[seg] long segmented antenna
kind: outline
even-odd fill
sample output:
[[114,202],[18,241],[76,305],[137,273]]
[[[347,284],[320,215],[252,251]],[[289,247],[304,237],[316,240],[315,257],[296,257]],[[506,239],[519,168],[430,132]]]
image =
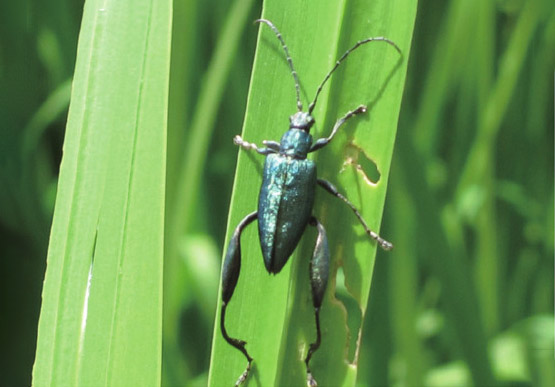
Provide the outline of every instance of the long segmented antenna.
[[299,112],[301,112],[303,108],[302,103],[300,99],[300,88],[297,73],[294,68],[293,63],[286,45],[279,30],[273,25],[273,23],[268,20],[264,19],[258,19],[253,23],[264,23],[270,27],[277,37],[281,43],[286,55],[286,59],[289,65],[292,74],[294,79],[296,92],[297,106]]
[[349,54],[362,45],[374,41],[382,41],[389,44],[395,48],[398,53],[402,55],[400,48],[392,41],[384,37],[373,37],[362,40],[358,42],[351,48],[344,53],[336,62],[335,66],[331,69],[322,82],[318,88],[313,102],[309,105],[308,112],[310,115],[313,110],[317,101],[319,95],[324,85],[328,80],[334,71],[338,68],[341,63]]

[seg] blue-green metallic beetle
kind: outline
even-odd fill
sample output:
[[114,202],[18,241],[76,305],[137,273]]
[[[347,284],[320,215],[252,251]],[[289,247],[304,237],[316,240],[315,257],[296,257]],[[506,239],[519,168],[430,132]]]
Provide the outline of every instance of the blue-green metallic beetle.
[[265,265],[268,272],[274,274],[279,273],[295,249],[307,225],[317,227],[318,235],[310,266],[310,273],[317,338],[310,346],[305,361],[307,373],[307,384],[312,387],[317,385],[309,366],[310,357],[319,347],[321,340],[319,313],[328,280],[330,261],[330,257],[325,229],[322,225],[312,214],[316,186],[319,185],[331,194],[344,201],[352,210],[362,224],[367,234],[376,241],[384,250],[390,250],[393,245],[368,228],[366,223],[356,208],[348,199],[338,192],[334,185],[325,180],[317,178],[315,163],[307,158],[307,154],[323,147],[331,141],[341,126],[350,118],[358,114],[366,112],[366,107],[361,105],[338,120],[334,126],[329,137],[319,139],[314,143],[309,132],[315,121],[311,115],[323,86],[340,64],[353,50],[366,43],[373,41],[382,41],[391,45],[401,54],[400,49],[391,41],[383,37],[369,38],[358,42],[339,59],[318,88],[314,101],[310,104],[307,112],[303,112],[297,75],[286,45],[277,28],[268,20],[261,19],[254,21],[267,24],[276,35],[284,49],[289,66],[295,82],[298,112],[290,117],[290,128],[282,137],[279,143],[274,141],[263,141],[265,147],[261,148],[245,141],[239,135],[234,138],[234,143],[248,150],[253,150],[266,156],[262,184],[259,195],[258,210],[246,216],[236,228],[230,241],[223,266],[222,281],[221,332],[226,341],[244,354],[248,361],[247,367],[235,384],[242,384],[247,378],[253,360],[245,348],[246,342],[229,336],[225,327],[225,313],[227,305],[232,296],[239,277],[241,256],[240,235],[247,225],[258,219],[259,236]]

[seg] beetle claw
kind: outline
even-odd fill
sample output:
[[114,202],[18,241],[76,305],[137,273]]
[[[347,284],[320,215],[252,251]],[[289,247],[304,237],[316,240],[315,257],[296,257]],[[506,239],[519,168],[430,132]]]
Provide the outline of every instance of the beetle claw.
[[252,362],[254,360],[250,359],[252,360],[249,360],[247,367],[245,370],[238,379],[235,385],[237,387],[243,384],[246,380],[250,371]]
[[316,381],[310,372],[308,372],[307,375],[307,387],[317,387],[317,383]]
[[380,242],[380,246],[385,250],[388,251],[394,248],[392,243],[382,239]]
[[388,251],[393,249],[393,244],[379,236],[378,234],[370,230],[367,231],[368,235],[375,240],[380,246],[383,250]]

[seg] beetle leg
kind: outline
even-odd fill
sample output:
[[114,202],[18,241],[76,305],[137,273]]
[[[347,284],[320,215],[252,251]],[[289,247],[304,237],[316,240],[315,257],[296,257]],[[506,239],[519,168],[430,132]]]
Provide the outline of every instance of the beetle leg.
[[310,149],[309,152],[315,151],[323,147],[329,143],[333,138],[337,132],[340,127],[350,118],[358,114],[366,112],[367,110],[366,106],[360,105],[356,110],[350,111],[341,118],[336,122],[329,137],[321,138],[316,141],[315,142]]
[[280,143],[275,141],[268,140],[264,140],[262,144],[269,148],[276,151],[277,152],[279,152],[280,147]]
[[[268,146],[260,149],[256,144],[248,142],[242,139],[241,135],[236,135],[233,140],[235,144],[247,150],[253,150],[262,155],[267,155],[273,153],[277,153],[279,150],[279,143],[272,141],[264,141],[264,145]],[[276,150],[275,144],[278,145]]]
[[253,359],[248,353],[245,347],[246,343],[245,341],[230,337],[227,333],[225,326],[225,313],[227,305],[231,298],[235,289],[239,277],[241,260],[240,236],[245,227],[257,219],[258,212],[255,211],[244,218],[236,228],[231,239],[226,254],[222,274],[222,293],[221,318],[220,324],[223,337],[228,343],[242,352],[248,361],[247,367],[237,381],[236,387],[245,381],[250,370]]
[[393,248],[393,244],[382,238],[375,232],[370,229],[356,207],[348,200],[345,196],[338,192],[337,188],[331,183],[323,179],[317,179],[318,184],[331,194],[344,201],[353,211],[363,226],[367,234],[372,238],[385,250],[390,250]]
[[309,366],[309,362],[314,352],[319,348],[321,341],[321,336],[319,316],[320,309],[327,285],[329,273],[330,257],[327,238],[325,230],[322,224],[313,216],[309,223],[313,226],[317,227],[318,235],[312,258],[310,264],[310,279],[311,283],[313,304],[315,313],[315,318],[317,338],[315,342],[310,345],[305,361],[307,373],[307,386],[318,386],[312,374]]

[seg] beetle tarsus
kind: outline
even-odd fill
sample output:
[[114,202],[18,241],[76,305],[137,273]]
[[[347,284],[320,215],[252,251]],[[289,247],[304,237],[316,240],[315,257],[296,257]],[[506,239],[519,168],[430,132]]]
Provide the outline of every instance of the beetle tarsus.
[[246,380],[250,371],[253,359],[250,359],[248,363],[247,367],[245,370],[238,379],[235,385],[237,387],[243,384]]
[[235,145],[239,146],[246,150],[253,150],[262,155],[267,155],[272,153],[276,153],[280,149],[275,149],[273,141],[268,141],[269,147],[259,148],[256,144],[245,141],[240,135],[236,135],[233,140]]
[[383,250],[388,251],[393,249],[393,244],[379,236],[378,234],[371,230],[367,230],[368,235],[375,240],[380,246]]
[[317,385],[318,385],[311,372],[308,372],[307,375],[307,387],[317,387]]

